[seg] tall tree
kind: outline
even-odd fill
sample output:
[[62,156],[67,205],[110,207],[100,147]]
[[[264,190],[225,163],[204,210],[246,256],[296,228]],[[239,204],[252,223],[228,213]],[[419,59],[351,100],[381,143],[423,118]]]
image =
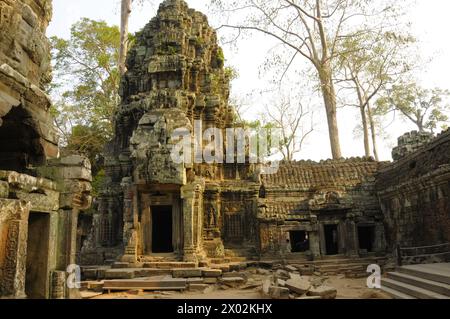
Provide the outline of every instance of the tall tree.
[[139,5],[143,5],[147,0],[121,0],[120,29],[120,47],[118,63],[119,67],[120,75],[123,75],[127,71],[126,66],[126,58],[129,50],[130,44],[130,39],[131,39],[129,31],[129,21],[132,11],[132,6],[135,2]]
[[450,92],[439,88],[430,89],[426,89],[414,82],[406,84],[403,83],[392,86],[388,91],[386,95],[377,100],[378,107],[385,109],[392,109],[398,111],[407,120],[416,125],[419,131],[423,132],[427,131],[433,134],[439,125],[445,126],[449,121],[450,106],[449,102]]
[[129,20],[131,12],[131,7],[133,0],[121,0],[121,13],[120,36],[120,42],[119,65],[119,70],[121,75],[125,74],[126,70],[126,58],[128,50],[128,46],[129,38],[128,40],[129,28]]
[[336,81],[345,90],[350,93],[350,99],[357,101],[348,102],[348,105],[355,106],[359,108],[361,116],[365,154],[369,158],[372,154],[370,147],[370,139],[372,142],[373,154],[375,159],[379,159],[377,147],[377,135],[372,104],[374,101],[387,86],[397,82],[411,71],[413,62],[409,62],[412,56],[408,49],[415,40],[412,36],[398,34],[391,31],[385,31],[381,30],[381,32],[361,33],[361,35],[346,39],[342,43],[341,51],[345,52],[339,55],[337,68],[339,75],[343,78]]
[[278,150],[282,155],[284,160],[289,161],[293,161],[296,154],[300,153],[307,138],[311,135],[314,130],[314,117],[312,112],[300,102],[296,103],[292,102],[290,97],[285,97],[276,102],[265,106],[265,112],[262,116],[262,122],[266,127],[270,125],[279,132],[279,145]]
[[112,137],[113,125],[113,116],[119,101],[118,91],[120,76],[117,64],[119,54],[120,40],[119,28],[115,26],[109,26],[104,22],[83,18],[72,26],[70,39],[51,38],[54,72],[53,87],[51,93],[55,101],[54,113],[56,125],[59,129],[63,139],[61,144],[66,152],[82,153],[88,156],[93,164],[95,173],[98,154],[102,153],[104,144]]
[[[235,29],[239,32],[252,31],[260,32],[273,38],[293,52],[287,64],[289,68],[298,56],[311,63],[314,69],[322,95],[326,112],[331,151],[334,159],[342,157],[337,119],[337,102],[333,70],[334,60],[343,52],[339,51],[341,41],[356,36],[362,32],[367,32],[369,28],[376,28],[379,21],[388,22],[388,17],[394,14],[392,8],[393,1],[377,1],[376,6],[369,0],[232,0],[212,0],[213,4],[223,12],[231,13],[222,27]],[[362,31],[354,30],[355,25],[363,25],[367,27]],[[370,19],[378,21],[370,26]]]

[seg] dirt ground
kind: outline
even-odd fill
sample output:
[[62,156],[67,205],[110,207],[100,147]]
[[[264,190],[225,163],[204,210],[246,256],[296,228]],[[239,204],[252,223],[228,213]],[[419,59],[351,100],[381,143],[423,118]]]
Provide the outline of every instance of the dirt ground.
[[[227,289],[220,286],[211,286],[204,292],[153,292],[134,291],[105,294],[94,296],[90,299],[189,299],[263,299],[267,299],[261,294],[261,287],[245,289]],[[349,279],[342,276],[330,276],[324,283],[337,289],[337,299],[390,299],[390,297],[379,291],[367,288],[365,278],[359,279]]]

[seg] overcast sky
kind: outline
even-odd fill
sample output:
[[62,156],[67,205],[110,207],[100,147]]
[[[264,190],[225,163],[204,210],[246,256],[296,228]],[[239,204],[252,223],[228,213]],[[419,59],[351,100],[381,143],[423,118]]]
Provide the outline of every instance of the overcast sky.
[[[430,87],[438,86],[450,90],[450,43],[448,34],[450,30],[450,20],[448,16],[450,11],[450,0],[417,0],[417,4],[412,13],[411,18],[414,32],[421,42],[422,56],[434,59],[420,75],[423,85]],[[53,18],[48,30],[48,35],[69,38],[71,25],[83,17],[105,20],[109,24],[119,24],[120,20],[119,13],[120,9],[119,0],[53,0],[54,11]],[[227,63],[238,70],[240,77],[233,84],[234,95],[244,95],[253,91],[263,89],[266,84],[259,76],[259,69],[272,45],[264,36],[257,36],[240,44],[238,49],[224,48]],[[339,110],[338,117],[343,154],[345,157],[360,156],[364,154],[362,139],[354,137],[353,130],[358,121],[358,112],[347,110]],[[300,156],[301,158],[317,160],[330,158],[328,135],[323,115],[319,113],[319,121],[315,132],[311,135]],[[382,160],[391,160],[391,149],[396,143],[397,137],[405,132],[410,131],[413,127],[402,121],[398,120],[387,129],[388,139],[379,141]],[[146,4],[142,7],[138,7],[133,11],[130,22],[130,32],[135,32],[141,29],[156,13],[157,5]],[[192,8],[208,13],[205,0],[186,0]],[[262,109],[262,101],[252,99],[252,110]],[[216,25],[213,17],[210,15],[210,24]]]

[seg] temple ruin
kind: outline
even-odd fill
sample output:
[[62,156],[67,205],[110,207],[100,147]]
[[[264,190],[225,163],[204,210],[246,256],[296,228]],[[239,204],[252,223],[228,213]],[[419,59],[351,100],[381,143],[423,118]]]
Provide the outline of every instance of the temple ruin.
[[174,145],[170,138],[176,128],[193,128],[195,121],[201,121],[203,128],[217,127],[223,129],[235,126],[233,112],[228,105],[229,87],[222,50],[217,44],[217,33],[209,26],[205,15],[189,8],[184,1],[168,0],[162,3],[156,17],[140,32],[128,58],[128,71],[122,81],[121,93],[122,101],[116,116],[116,137],[110,146],[106,165],[108,179],[100,196],[93,231],[83,251],[83,262],[87,265],[118,261],[134,265],[144,262],[167,260],[200,263],[232,257],[255,259],[297,259],[319,260],[328,256],[339,255],[351,258],[387,256],[395,250],[396,245],[427,245],[450,241],[448,223],[450,150],[449,131],[438,137],[408,135],[401,138],[399,147],[394,151],[395,163],[380,163],[370,159],[329,160],[318,163],[307,161],[288,163],[282,162],[276,174],[261,175],[258,165],[225,163],[182,165],[174,164],[169,155]]
[[67,266],[77,263],[77,225],[79,213],[90,207],[91,174],[89,161],[81,156],[59,157],[58,138],[49,111],[51,104],[49,97],[45,93],[45,87],[51,79],[49,44],[44,34],[51,18],[51,1],[43,0],[22,1],[16,0],[1,0],[0,5],[0,220],[0,297],[15,298],[67,298],[75,296],[77,292],[66,286]]
[[[105,163],[106,178],[96,202],[91,230],[86,240],[81,240],[79,232],[79,216],[91,206],[91,177],[89,161],[81,156],[60,157],[57,136],[49,111],[51,103],[44,89],[51,79],[49,47],[45,34],[52,13],[51,0],[0,0],[0,297],[19,298],[78,298],[78,290],[67,286],[68,265],[83,264],[83,279],[126,279],[170,272],[175,277],[221,276],[222,272],[241,269],[252,263],[297,264],[301,273],[333,267],[332,273],[366,273],[367,264],[378,263],[386,270],[395,265],[401,247],[431,246],[450,242],[450,129],[436,137],[416,132],[404,134],[393,152],[394,162],[378,162],[370,158],[358,158],[321,161],[281,162],[276,173],[266,175],[260,163],[175,163],[171,156],[176,143],[171,136],[178,129],[187,127],[192,133],[197,122],[203,129],[214,128],[221,130],[239,127],[233,110],[228,104],[230,75],[224,65],[225,59],[214,29],[210,27],[206,15],[189,8],[183,0],[164,0],[156,15],[138,34],[127,60],[127,73],[122,77],[120,93],[122,99],[115,116],[115,137],[107,147]],[[321,264],[332,259],[360,261],[360,264],[328,265]],[[429,261],[425,256],[406,256],[405,261],[420,263]],[[449,251],[432,256],[448,262]]]

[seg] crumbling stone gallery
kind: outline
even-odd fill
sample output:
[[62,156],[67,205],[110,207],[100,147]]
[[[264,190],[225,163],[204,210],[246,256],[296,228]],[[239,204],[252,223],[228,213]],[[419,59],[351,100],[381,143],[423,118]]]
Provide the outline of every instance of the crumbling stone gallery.
[[233,110],[228,104],[230,75],[224,67],[224,58],[215,30],[211,28],[205,15],[192,9],[183,0],[164,0],[155,18],[141,30],[128,56],[127,72],[122,79],[120,94],[122,99],[115,116],[115,139],[108,145],[105,163],[106,179],[96,203],[91,232],[83,243],[77,238],[78,216],[91,206],[90,162],[79,155],[60,159],[56,133],[49,113],[50,101],[44,91],[51,78],[49,48],[45,32],[51,17],[51,0],[0,0],[0,296],[39,298],[75,298],[77,291],[66,287],[67,266],[71,264],[96,265],[119,263],[136,267],[146,262],[185,261],[196,267],[211,262],[224,263],[231,258],[250,260],[289,260],[314,262],[337,256],[355,259],[369,257],[392,257],[398,245],[406,247],[450,242],[450,130],[435,138],[410,132],[399,139],[399,146],[394,152],[395,162],[390,163],[364,158],[321,161],[281,162],[276,174],[264,174],[261,164],[243,163],[175,163],[170,156],[175,145],[171,137],[177,128],[193,128],[195,121],[201,121],[203,127],[224,129],[237,127]]
[[57,141],[57,136],[49,110],[51,104],[49,98],[44,92],[44,87],[51,80],[49,46],[45,35],[45,31],[51,18],[51,1],[43,0],[24,1],[12,0],[1,0],[0,5],[0,219],[0,297],[28,298],[63,298],[72,296],[73,292],[66,288],[66,269],[68,265],[76,263],[76,248],[78,213],[90,207],[91,174],[89,161],[79,155],[60,159]]

